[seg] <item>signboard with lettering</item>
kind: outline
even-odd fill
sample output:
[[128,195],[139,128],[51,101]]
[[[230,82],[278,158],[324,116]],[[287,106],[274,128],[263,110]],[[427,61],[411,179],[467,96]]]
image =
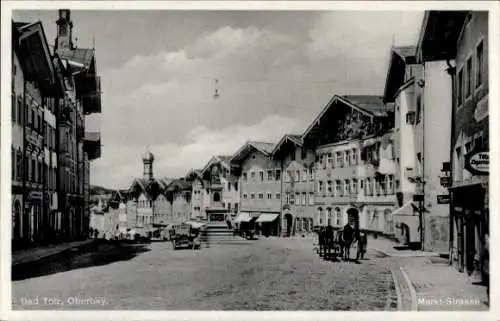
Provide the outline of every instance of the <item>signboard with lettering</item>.
[[450,196],[448,195],[437,195],[437,203],[440,204],[449,204],[450,202]]
[[467,155],[465,162],[465,168],[470,172],[475,175],[489,175],[489,151],[474,151]]

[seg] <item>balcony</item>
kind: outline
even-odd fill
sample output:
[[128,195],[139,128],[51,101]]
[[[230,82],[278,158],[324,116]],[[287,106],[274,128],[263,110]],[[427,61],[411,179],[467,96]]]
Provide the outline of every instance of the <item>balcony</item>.
[[101,157],[101,143],[100,132],[85,132],[84,145],[84,150],[88,155],[88,160],[91,161],[97,159]]
[[100,77],[97,76],[91,73],[86,74],[81,74],[76,77],[77,89],[77,96],[82,102],[84,114],[87,115],[93,113],[101,113],[101,86]]

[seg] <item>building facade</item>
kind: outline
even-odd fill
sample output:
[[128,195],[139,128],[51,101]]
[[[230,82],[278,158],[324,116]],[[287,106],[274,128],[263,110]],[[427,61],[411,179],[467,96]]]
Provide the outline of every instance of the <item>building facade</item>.
[[[418,160],[418,153],[422,152],[420,147],[422,140],[417,138],[418,134],[423,134],[422,126],[415,126],[421,124],[422,97],[421,92],[418,88],[423,82],[423,66],[416,61],[416,46],[392,47],[384,92],[384,103],[394,104],[395,108],[394,136],[395,166],[395,186],[398,209],[393,214],[395,232],[394,236],[402,243],[410,245],[415,244],[420,246],[420,231],[421,217],[418,202],[415,201],[416,195],[423,194],[420,188],[418,177],[422,177],[422,169]],[[418,113],[418,123],[415,121]]]
[[304,148],[315,150],[316,154],[314,180],[314,225],[321,226],[331,225],[339,228],[348,223],[354,224],[365,230],[379,234],[393,234],[392,213],[396,204],[394,189],[395,162],[394,157],[393,134],[390,130],[393,125],[393,107],[383,103],[382,98],[377,96],[341,96],[335,95],[302,136]]
[[269,234],[278,235],[280,226],[279,218],[281,211],[281,193],[282,189],[281,168],[281,161],[274,159],[272,155],[274,144],[262,142],[249,141],[242,146],[235,154],[231,160],[231,164],[235,166],[235,171],[240,178],[239,182],[241,206],[240,213],[244,212],[257,219],[262,216],[259,222],[261,227],[266,230]]
[[[449,149],[450,161],[448,180],[450,199],[450,236],[449,241],[451,262],[461,271],[472,273],[479,269],[479,257],[484,245],[484,237],[488,233],[489,215],[488,195],[489,187],[489,149],[488,84],[488,13],[479,11],[469,12],[465,11],[443,12],[426,12],[419,42],[419,58],[423,61],[433,61],[444,60],[448,62],[449,80],[452,90],[449,98],[452,100],[451,121],[451,136]],[[446,18],[449,22],[446,26],[438,20]],[[445,40],[442,35],[448,35]]]
[[301,135],[297,135],[287,134],[277,143],[273,151],[273,157],[281,162],[282,181],[281,216],[282,236],[289,236],[298,233],[307,233],[312,231],[314,224],[314,197],[315,151],[304,149]]

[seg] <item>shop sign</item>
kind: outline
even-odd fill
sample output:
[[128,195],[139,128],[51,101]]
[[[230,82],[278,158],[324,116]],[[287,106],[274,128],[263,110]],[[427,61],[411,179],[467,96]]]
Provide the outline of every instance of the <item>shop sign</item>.
[[446,188],[451,186],[451,177],[447,176],[442,176],[444,177],[440,177],[440,185]]
[[465,168],[470,172],[475,175],[489,175],[489,151],[475,151],[467,155],[465,163]]
[[437,195],[437,203],[440,204],[449,204],[450,202],[450,196],[448,195]]
[[29,193],[28,198],[31,200],[41,200],[43,196],[43,192],[33,191]]

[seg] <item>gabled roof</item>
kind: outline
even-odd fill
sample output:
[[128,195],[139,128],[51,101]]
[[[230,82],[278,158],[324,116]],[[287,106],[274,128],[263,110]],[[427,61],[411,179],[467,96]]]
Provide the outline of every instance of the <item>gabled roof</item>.
[[191,184],[183,178],[179,179],[175,179],[169,186],[168,185],[167,192],[173,192],[177,190],[191,190]]
[[247,141],[233,156],[231,159],[231,163],[238,163],[246,157],[247,157],[250,152],[254,150],[258,151],[266,156],[268,156],[272,153],[274,145],[273,143],[253,141]]
[[160,178],[156,180],[160,186],[162,190],[166,190],[168,187],[175,179],[171,178]]
[[394,97],[405,81],[406,65],[416,63],[416,46],[407,46],[403,47],[394,47],[391,51],[389,65],[387,73],[383,99],[386,103],[390,102],[394,102]]
[[93,62],[95,50],[94,49],[76,48],[72,49],[66,48],[58,48],[57,52],[59,56],[73,63],[73,66],[78,67],[82,69],[89,69]]
[[209,169],[211,165],[218,163],[225,167],[225,168],[229,170],[230,168],[230,161],[232,157],[233,156],[213,156],[200,172],[201,176],[202,175]]
[[309,126],[302,135],[302,140],[305,140],[309,135],[313,129],[320,125],[322,119],[337,102],[341,102],[346,105],[370,117],[388,116],[387,112],[392,111],[391,107],[385,105],[381,96],[371,95],[334,95],[320,113]]
[[283,144],[289,141],[298,146],[302,146],[303,144],[302,136],[297,134],[285,134],[275,146],[272,152],[273,156],[283,145]]

